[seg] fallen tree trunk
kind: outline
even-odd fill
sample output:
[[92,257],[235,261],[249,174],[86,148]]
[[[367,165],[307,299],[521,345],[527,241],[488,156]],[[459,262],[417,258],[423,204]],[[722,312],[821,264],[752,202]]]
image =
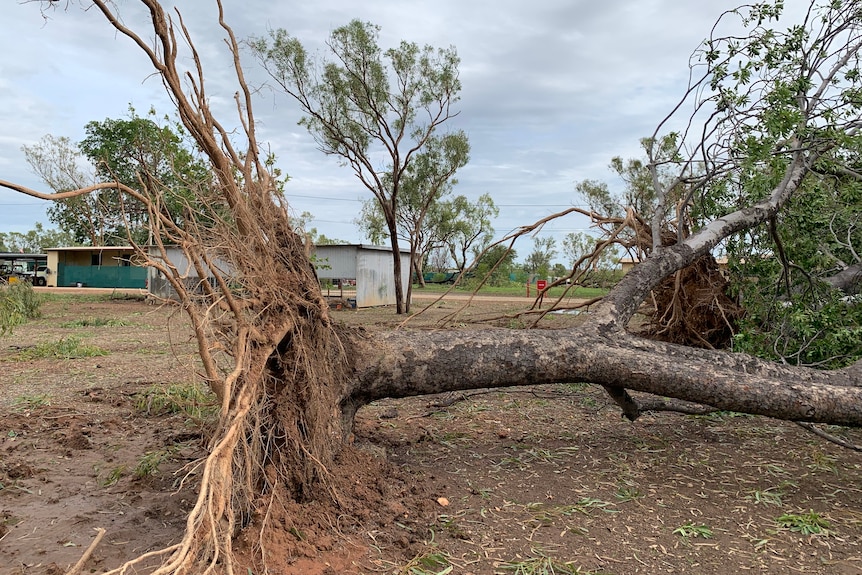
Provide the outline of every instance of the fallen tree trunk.
[[358,408],[375,400],[463,390],[567,382],[593,383],[690,401],[720,409],[763,415],[788,420],[862,426],[862,374],[856,369],[825,371],[780,365],[744,355],[692,348],[648,340],[627,334],[598,335],[587,329],[545,330],[520,330],[497,329],[476,331],[397,331],[353,338],[354,375],[340,404],[347,426]]

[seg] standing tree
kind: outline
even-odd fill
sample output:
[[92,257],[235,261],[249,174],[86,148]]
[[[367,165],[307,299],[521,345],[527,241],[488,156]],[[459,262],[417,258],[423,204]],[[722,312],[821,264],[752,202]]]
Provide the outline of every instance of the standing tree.
[[[46,136],[36,145],[23,148],[27,160],[34,172],[39,175],[50,189],[60,192],[82,188],[93,182],[121,182],[126,186],[140,190],[143,195],[154,195],[148,188],[167,191],[162,196],[163,209],[181,224],[187,207],[195,202],[192,189],[208,184],[211,178],[208,168],[197,156],[181,127],[159,124],[154,120],[155,112],[151,110],[148,118],[139,116],[130,108],[130,119],[107,119],[101,122],[91,121],[85,128],[86,136],[75,148],[67,138]],[[147,207],[136,199],[127,197],[117,189],[102,189],[97,193],[60,200],[48,209],[49,218],[63,230],[69,232],[77,242],[95,246],[124,244],[129,242],[148,243],[150,230]],[[84,163],[92,167],[92,175],[83,172]]]
[[[673,157],[688,194],[672,203],[668,188],[657,186],[655,228],[721,190],[741,191],[739,206],[678,236],[676,243],[656,242],[648,257],[591,309],[584,324],[571,329],[398,331],[371,334],[349,332],[332,322],[301,236],[294,232],[277,186],[258,150],[250,91],[239,63],[239,47],[230,27],[222,20],[239,85],[236,102],[247,147],[236,149],[237,136],[212,116],[201,62],[193,51],[194,74],[182,75],[178,66],[184,45],[194,45],[186,27],[177,28],[156,0],[141,0],[152,16],[153,45],[124,25],[109,0],[93,0],[95,6],[120,33],[129,37],[147,54],[177,106],[180,118],[210,161],[216,183],[193,190],[200,206],[209,208],[207,226],[180,225],[161,210],[160,196],[169,190],[149,187],[145,193],[116,181],[49,195],[1,180],[1,186],[51,201],[114,188],[147,205],[158,257],[139,252],[170,280],[195,331],[206,380],[223,404],[200,475],[199,494],[182,540],[160,552],[164,563],[155,573],[233,573],[239,569],[232,551],[233,537],[242,529],[281,529],[255,513],[255,498],[269,493],[274,500],[334,497],[329,479],[339,471],[336,457],[349,433],[357,409],[376,399],[476,388],[577,381],[601,384],[632,420],[645,408],[628,395],[628,389],[701,403],[712,407],[805,422],[862,426],[862,362],[829,371],[779,364],[748,356],[654,341],[627,332],[626,326],[648,293],[668,276],[696,261],[725,239],[775,218],[814,173],[828,168],[856,176],[843,159],[859,147],[861,78],[854,63],[862,43],[862,21],[855,3],[832,2],[786,33],[765,29],[775,10],[762,5],[739,10],[750,29],[748,37],[713,37],[696,53],[692,86],[684,99],[693,98],[695,111],[708,111],[697,136],[688,142],[694,155]],[[202,282],[188,287],[187,267],[168,261],[162,238],[176,239]],[[136,561],[116,571],[130,572]]]
[[492,241],[494,230],[491,221],[499,215],[499,211],[490,194],[485,193],[480,196],[475,203],[470,203],[463,195],[454,199],[451,205],[451,212],[457,215],[448,219],[452,224],[449,232],[446,236],[446,243],[455,266],[461,273],[465,271],[468,261],[468,252],[478,257]]
[[[57,193],[86,187],[95,181],[95,174],[85,172],[83,166],[89,163],[77,147],[68,138],[46,135],[35,145],[22,147],[26,160],[35,174],[40,177],[47,187]],[[48,207],[47,212],[49,219],[72,237],[75,243],[93,245],[106,245],[106,227],[109,225],[107,211],[96,194],[72,197],[63,201],[56,202]]]
[[[450,226],[448,218],[447,202],[443,202],[442,198],[448,195],[457,181],[453,179],[455,172],[468,162],[469,145],[465,134],[460,131],[455,133],[430,137],[426,143],[425,148],[416,154],[407,168],[402,174],[399,198],[395,210],[396,222],[399,238],[407,242],[410,252],[409,269],[422,283],[424,262],[431,250],[440,245]],[[379,243],[390,233],[386,215],[378,198],[365,203],[357,222],[374,243]],[[403,311],[409,312],[413,282],[409,282]],[[387,174],[381,179],[392,189],[391,176]]]
[[[459,58],[453,47],[438,50],[403,41],[399,46],[382,52],[378,44],[378,26],[355,20],[333,31],[327,44],[335,60],[319,63],[311,60],[300,42],[282,29],[272,32],[270,39],[257,39],[250,42],[253,50],[271,76],[284,91],[298,102],[305,116],[299,123],[307,128],[323,152],[340,158],[375,197],[383,214],[392,248],[397,314],[405,312],[405,292],[403,286],[398,231],[398,207],[405,181],[411,179],[410,166],[425,152],[425,158],[436,177],[447,176],[439,185],[444,185],[467,160],[467,139],[463,132],[437,137],[438,128],[455,115],[451,106],[458,101],[461,86],[458,77]],[[377,155],[385,157],[382,171]],[[426,168],[419,168],[413,172],[414,177]]]
[[514,270],[517,256],[517,252],[505,245],[497,244],[481,251],[476,260],[471,267],[475,272],[476,276],[483,279],[487,285],[494,286],[506,285],[510,281],[510,277]]
[[[425,264],[436,252],[436,264],[431,266],[442,272],[452,263],[462,273],[467,267],[469,254],[478,255],[489,245],[493,236],[492,218],[497,216],[499,212],[489,194],[483,194],[472,204],[465,196],[460,195],[450,200],[432,202],[426,206],[412,201],[414,197],[423,197],[407,194],[399,206],[399,228],[402,239],[417,247],[414,262],[414,271],[419,277],[420,286],[425,284],[421,280]],[[378,203],[370,201],[364,204],[360,217],[355,221],[372,243],[382,242],[387,235],[386,224]]]
[[551,268],[551,262],[556,254],[556,239],[550,236],[543,238],[537,236],[533,238],[534,247],[532,252],[525,258],[524,268],[527,273],[534,277],[547,277]]
[[[210,184],[211,178],[208,167],[198,158],[181,127],[156,123],[154,110],[150,110],[149,117],[139,117],[134,109],[130,109],[130,117],[126,119],[106,119],[100,122],[89,122],[85,128],[85,137],[79,144],[81,151],[94,165],[98,181],[106,182],[117,181],[131,188],[140,189],[144,196],[153,196],[151,189],[159,189],[164,211],[180,225],[189,214],[186,209],[195,203],[192,190]],[[149,242],[148,208],[139,201],[127,198],[120,191],[104,190],[97,195],[103,208],[102,215],[114,224],[107,229],[107,240],[112,243],[131,240],[138,243]]]

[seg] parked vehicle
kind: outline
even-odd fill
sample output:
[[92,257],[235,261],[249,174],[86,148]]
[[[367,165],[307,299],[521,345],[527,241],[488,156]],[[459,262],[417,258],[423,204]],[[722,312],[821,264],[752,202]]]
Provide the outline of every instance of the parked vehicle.
[[35,271],[31,271],[25,272],[26,277],[33,285],[38,286],[47,286],[47,276],[51,273],[47,266],[42,265],[37,267],[36,267]]
[[0,266],[0,283],[13,283],[19,281],[29,281],[23,266],[3,264],[5,265]]

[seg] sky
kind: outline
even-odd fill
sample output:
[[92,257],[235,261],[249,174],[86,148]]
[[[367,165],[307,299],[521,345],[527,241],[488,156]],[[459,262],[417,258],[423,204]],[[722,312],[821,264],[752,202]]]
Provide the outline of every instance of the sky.
[[[266,35],[269,29],[284,28],[313,52],[322,50],[329,32],[355,18],[379,25],[381,48],[395,47],[400,40],[458,49],[462,88],[457,115],[447,126],[467,132],[471,147],[470,163],[458,172],[455,192],[473,200],[488,192],[501,211],[493,225],[498,237],[571,206],[582,204],[575,191],[575,184],[586,179],[604,181],[614,190],[622,185],[607,167],[612,157],[640,158],[639,139],[649,135],[678,102],[687,86],[690,56],[723,11],[739,5],[732,1],[628,0],[535,0],[444,0],[403,2],[338,0],[293,3],[256,0],[223,0],[226,18],[240,38]],[[85,0],[59,0],[43,14],[37,1],[3,0],[0,15],[0,178],[41,191],[49,191],[28,166],[20,147],[37,143],[45,134],[81,141],[88,121],[127,118],[130,105],[142,113],[153,107],[162,115],[173,109],[144,55],[127,37],[118,35]],[[254,104],[260,139],[277,155],[279,167],[291,177],[285,192],[294,211],[313,213],[311,225],[327,237],[367,244],[354,223],[362,201],[371,197],[348,168],[321,153],[305,129],[297,125],[301,111],[289,98],[266,87],[266,76],[247,51],[242,55],[250,83],[261,88]],[[227,126],[236,125],[231,100],[236,89],[213,1],[177,1],[204,60],[207,89],[218,118]],[[31,230],[36,221],[52,228],[41,201],[6,190],[0,191],[0,232]],[[580,215],[548,223],[539,234],[561,240],[566,233],[589,231],[589,221]],[[116,0],[125,24],[145,32],[146,18],[134,0]],[[528,239],[515,247],[522,256],[532,248]]]

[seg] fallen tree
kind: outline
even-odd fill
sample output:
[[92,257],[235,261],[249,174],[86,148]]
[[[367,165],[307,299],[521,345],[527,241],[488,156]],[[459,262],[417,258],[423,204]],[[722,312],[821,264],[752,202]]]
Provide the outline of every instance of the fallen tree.
[[[226,37],[237,79],[236,105],[245,139],[242,149],[209,107],[203,67],[179,12],[170,17],[156,0],[140,0],[149,12],[152,29],[143,34],[126,27],[109,0],[92,2],[117,31],[133,40],[147,55],[177,107],[179,117],[212,167],[212,181],[195,189],[195,217],[190,204],[181,223],[166,212],[157,185],[136,188],[116,182],[49,195],[1,180],[0,185],[40,199],[54,200],[116,188],[147,206],[154,246],[135,245],[140,264],[155,267],[170,282],[193,326],[207,382],[223,406],[200,480],[199,496],[182,541],[155,554],[164,560],[157,573],[234,572],[233,539],[253,514],[256,497],[281,489],[297,501],[335,496],[327,479],[359,408],[373,400],[458,390],[558,382],[589,382],[604,386],[630,420],[642,411],[627,389],[716,407],[795,421],[862,425],[862,362],[829,372],[781,365],[747,356],[653,341],[629,333],[626,328],[640,305],[661,281],[713,251],[724,239],[776,217],[790,198],[803,192],[806,180],[822,163],[836,164],[858,147],[860,74],[852,72],[862,33],[855,5],[835,3],[801,25],[808,33],[771,34],[761,25],[775,14],[770,6],[756,6],[743,13],[752,32],[742,49],[738,39],[712,37],[695,56],[692,85],[681,102],[695,101],[689,126],[703,127],[698,137],[681,132],[674,155],[653,157],[651,168],[673,167],[677,175],[668,185],[655,178],[657,205],[652,221],[653,246],[650,254],[601,301],[592,305],[582,328],[418,332],[405,329],[383,334],[348,331],[332,322],[302,235],[294,230],[283,198],[257,143],[251,93],[240,66],[239,45],[219,6],[219,22]],[[711,219],[666,246],[659,236],[667,221],[688,219],[687,213],[715,193],[735,187],[758,186],[738,208]],[[190,71],[180,69],[182,44],[192,46]],[[168,246],[181,245],[187,263],[170,261]],[[749,73],[737,76],[727,71],[742,58]],[[461,374],[458,379],[440,377],[454,368]],[[126,573],[137,560],[116,570]]]

